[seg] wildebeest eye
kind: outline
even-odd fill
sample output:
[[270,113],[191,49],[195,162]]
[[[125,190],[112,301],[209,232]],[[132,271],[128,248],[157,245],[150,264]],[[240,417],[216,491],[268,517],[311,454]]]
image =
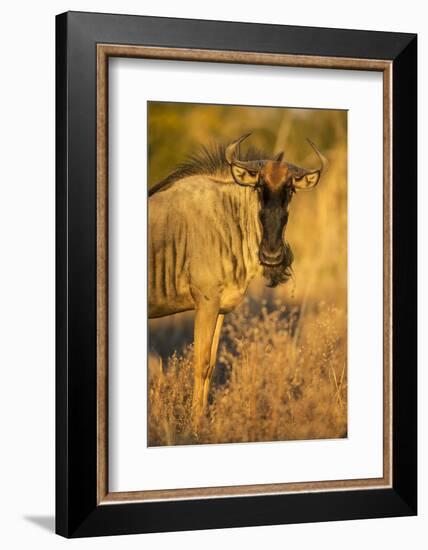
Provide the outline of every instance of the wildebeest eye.
[[248,174],[252,177],[256,177],[258,172],[256,171],[248,171]]

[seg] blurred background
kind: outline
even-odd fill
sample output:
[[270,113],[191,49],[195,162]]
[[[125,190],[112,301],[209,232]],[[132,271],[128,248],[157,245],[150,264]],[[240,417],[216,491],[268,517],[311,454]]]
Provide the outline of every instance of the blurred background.
[[[318,168],[319,162],[305,138],[311,139],[329,160],[329,169],[315,189],[295,193],[291,205],[286,237],[294,253],[293,276],[289,282],[273,289],[267,288],[263,278],[256,279],[251,284],[237,324],[233,313],[226,317],[214,386],[222,391],[233,361],[240,353],[228,335],[234,323],[233,333],[240,330],[248,335],[244,325],[263,315],[277,315],[281,310],[284,327],[274,323],[275,329],[289,334],[294,347],[292,364],[301,371],[304,367],[310,375],[314,374],[313,365],[294,364],[305,339],[304,335],[311,323],[316,323],[318,352],[327,357],[340,353],[340,363],[331,372],[332,358],[327,366],[333,390],[335,404],[341,403],[342,424],[339,433],[344,434],[346,392],[347,288],[347,112],[342,110],[323,110],[154,102],[148,102],[148,177],[149,187],[162,180],[201,145],[208,146],[217,142],[227,144],[246,132],[253,131],[252,135],[242,147],[255,147],[266,151],[269,155],[285,151],[285,160],[306,168]],[[193,311],[149,322],[150,361],[156,372],[160,361],[164,373],[172,356],[180,357],[193,352],[188,346],[193,342]],[[328,332],[333,325],[336,336],[333,343],[322,342],[322,330]],[[154,435],[155,444],[165,444],[165,435]],[[337,399],[337,380],[342,377],[341,398]],[[170,441],[178,442],[174,436],[177,427],[170,430]],[[313,341],[307,333],[306,351]],[[278,354],[283,353],[287,343],[282,342]],[[308,437],[308,432],[304,430],[301,437]],[[247,316],[245,321],[242,316],[244,309]],[[163,414],[160,408],[157,415]]]

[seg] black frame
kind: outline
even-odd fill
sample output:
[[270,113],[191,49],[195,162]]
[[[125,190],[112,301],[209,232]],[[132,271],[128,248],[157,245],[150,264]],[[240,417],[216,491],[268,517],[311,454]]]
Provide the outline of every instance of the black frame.
[[[56,17],[56,254],[56,532],[66,537],[74,537],[309,522],[416,515],[417,511],[417,244],[417,35],[410,34],[131,16],[69,12]],[[96,338],[96,43],[157,46],[388,60],[393,62],[393,447],[393,488],[371,489],[172,501],[97,505]]]

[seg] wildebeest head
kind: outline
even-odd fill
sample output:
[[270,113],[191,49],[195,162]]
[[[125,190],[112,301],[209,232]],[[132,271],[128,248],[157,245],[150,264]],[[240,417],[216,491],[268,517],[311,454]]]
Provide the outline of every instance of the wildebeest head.
[[239,144],[251,134],[246,134],[226,147],[225,156],[231,170],[232,175],[236,183],[243,186],[250,186],[259,192],[260,208],[259,214],[262,230],[262,238],[259,250],[259,259],[264,269],[264,276],[268,279],[268,286],[274,286],[287,281],[291,274],[291,265],[293,261],[293,256],[290,246],[284,240],[284,235],[288,220],[288,211],[293,194],[299,189],[310,189],[316,186],[319,181],[321,174],[327,167],[327,160],[312,142],[307,139],[320,160],[321,166],[317,169],[307,169],[299,167],[285,161],[283,152],[279,154],[272,160],[257,160],[243,161],[239,159]]

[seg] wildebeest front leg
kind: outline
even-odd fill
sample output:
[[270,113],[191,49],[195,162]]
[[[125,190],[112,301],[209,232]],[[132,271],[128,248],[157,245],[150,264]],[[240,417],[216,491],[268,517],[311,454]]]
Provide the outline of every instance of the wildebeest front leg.
[[204,411],[204,386],[210,371],[210,364],[211,352],[219,310],[219,306],[218,301],[203,298],[197,306],[195,316],[194,339],[194,381],[192,411],[194,427],[197,428],[200,418]]
[[206,410],[208,403],[208,399],[210,384],[216,363],[218,347],[224,318],[224,314],[218,314],[213,339],[210,356],[210,361],[208,374],[205,380],[204,385],[203,405],[203,409]]

